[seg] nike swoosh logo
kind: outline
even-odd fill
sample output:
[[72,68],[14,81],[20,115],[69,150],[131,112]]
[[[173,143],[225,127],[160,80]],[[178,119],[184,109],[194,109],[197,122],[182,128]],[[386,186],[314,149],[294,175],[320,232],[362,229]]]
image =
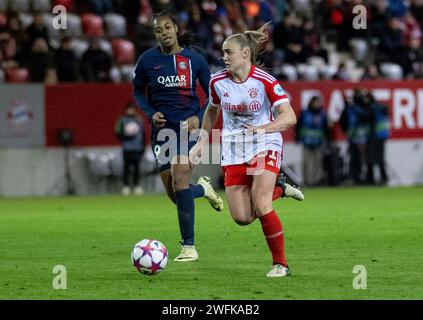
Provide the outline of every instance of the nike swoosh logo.
[[158,66],[154,66],[153,68],[154,70],[158,70],[163,66],[161,65],[156,65]]

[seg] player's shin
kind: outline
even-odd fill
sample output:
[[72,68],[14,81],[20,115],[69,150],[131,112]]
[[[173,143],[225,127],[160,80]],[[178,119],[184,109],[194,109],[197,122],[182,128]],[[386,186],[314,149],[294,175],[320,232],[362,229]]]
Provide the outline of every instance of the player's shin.
[[194,202],[193,193],[190,187],[189,189],[180,190],[175,192],[176,198],[176,203],[177,207],[180,230],[183,241],[182,245],[194,245]]
[[273,264],[279,264],[287,267],[287,263],[285,258],[284,247],[284,238],[282,224],[278,216],[274,210],[265,215],[260,217],[259,218],[262,225],[262,229],[266,239],[269,248],[272,254]]

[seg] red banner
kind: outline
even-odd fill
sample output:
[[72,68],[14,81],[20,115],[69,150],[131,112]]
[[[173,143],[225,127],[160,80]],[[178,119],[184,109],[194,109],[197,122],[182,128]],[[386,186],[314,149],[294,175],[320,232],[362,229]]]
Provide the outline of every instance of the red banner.
[[[121,115],[127,102],[133,99],[131,85],[99,84],[79,84],[75,85],[64,85],[46,86],[45,102],[47,146],[58,146],[57,135],[59,128],[69,128],[74,130],[74,143],[78,146],[103,146],[118,145],[119,142],[114,135],[114,127],[116,119]],[[306,107],[311,97],[317,94],[322,96],[330,119],[336,122],[344,106],[344,96],[352,94],[355,88],[369,90],[375,95],[376,99],[389,106],[393,139],[423,138],[423,81],[363,81],[356,83],[337,81],[321,81],[319,82],[295,82],[280,83],[290,97],[294,110],[298,114],[301,108]],[[284,133],[284,141],[292,141],[294,129]],[[334,134],[334,139],[343,139],[344,136],[337,125]],[[202,102],[204,100],[204,94],[201,89],[197,89]],[[218,126],[222,124],[220,119]]]
[[[344,96],[352,95],[354,89],[364,89],[370,91],[375,97],[379,101],[389,107],[390,113],[392,137],[394,139],[423,138],[423,81],[362,81],[357,83],[338,81],[321,81],[314,83],[301,82],[293,83],[282,83],[283,88],[289,93],[292,104],[297,113],[302,108],[306,107],[311,97],[319,93],[323,98],[324,102],[330,121],[337,121],[344,107]],[[334,137],[338,139],[345,137],[337,126]]]
[[70,84],[68,85],[62,85],[46,86],[45,93],[46,137],[47,146],[58,146],[58,133],[61,128],[67,128],[72,129],[74,136],[74,145],[79,146],[108,146],[119,145],[119,141],[114,134],[115,124],[118,118],[123,115],[125,106],[129,101],[133,101],[132,86],[128,85],[102,84]]

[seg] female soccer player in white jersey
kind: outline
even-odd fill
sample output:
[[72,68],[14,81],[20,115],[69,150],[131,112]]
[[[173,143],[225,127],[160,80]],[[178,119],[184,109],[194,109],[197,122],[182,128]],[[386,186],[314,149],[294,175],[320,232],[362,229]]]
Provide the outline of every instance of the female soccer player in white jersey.
[[[222,47],[225,69],[213,75],[210,81],[210,96],[209,103],[203,119],[202,132],[198,141],[190,153],[190,161],[195,164],[201,156],[201,150],[208,141],[208,137],[218,118],[221,109],[223,113],[223,121],[221,162],[230,212],[234,221],[240,225],[248,225],[258,218],[261,222],[264,235],[273,258],[273,266],[267,277],[283,277],[289,275],[290,271],[284,254],[284,237],[281,221],[272,206],[272,200],[280,195],[275,184],[279,171],[282,155],[282,132],[296,124],[296,116],[284,91],[276,79],[271,75],[257,66],[257,58],[267,38],[265,31],[267,24],[255,31],[247,31],[229,36],[224,42]],[[274,118],[273,114],[275,110],[278,115]]]

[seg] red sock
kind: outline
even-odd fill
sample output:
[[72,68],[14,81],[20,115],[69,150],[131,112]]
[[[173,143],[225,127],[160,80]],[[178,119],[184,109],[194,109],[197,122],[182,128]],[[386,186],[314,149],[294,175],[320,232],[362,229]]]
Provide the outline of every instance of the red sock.
[[280,220],[278,216],[274,210],[259,218],[262,225],[263,232],[266,238],[267,243],[272,255],[273,260],[273,264],[281,264],[287,267],[287,263],[285,258],[284,247],[284,239],[282,225]]
[[272,200],[272,201],[276,201],[275,200],[280,198],[284,193],[284,189],[280,186],[275,186],[273,193]]

